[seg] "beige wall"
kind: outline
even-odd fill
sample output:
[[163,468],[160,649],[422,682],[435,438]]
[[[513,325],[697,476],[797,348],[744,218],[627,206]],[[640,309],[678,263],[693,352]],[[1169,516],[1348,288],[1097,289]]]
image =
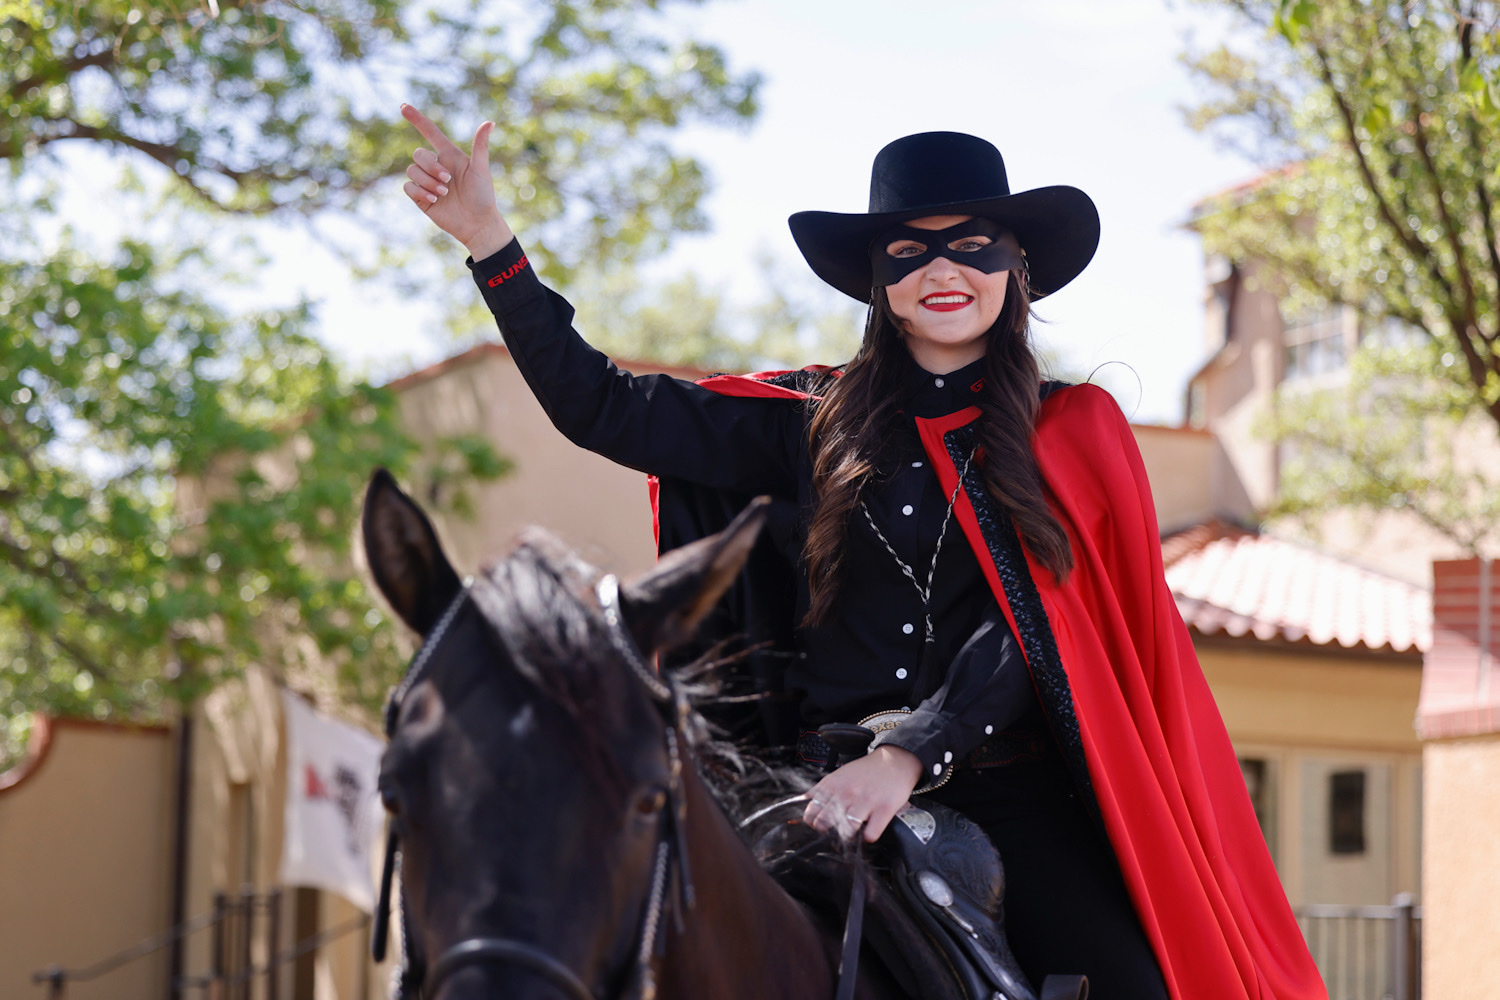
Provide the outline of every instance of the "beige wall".
[[1477,1000],[1491,996],[1500,971],[1500,821],[1500,733],[1479,737],[1426,743],[1424,750],[1425,781],[1424,810],[1431,821],[1424,851],[1423,993],[1434,1000]]
[[[1250,641],[1200,640],[1199,657],[1239,756],[1267,762],[1271,809],[1267,838],[1291,903],[1388,904],[1396,892],[1420,893],[1422,755],[1413,725],[1420,684],[1420,661],[1410,658],[1323,652],[1268,652],[1265,644]],[[1328,775],[1341,769],[1366,772],[1366,850],[1358,855],[1335,855],[1329,850]]]
[[1209,329],[1209,341],[1218,349],[1196,378],[1191,390],[1198,402],[1194,416],[1199,426],[1215,433],[1224,445],[1229,473],[1239,483],[1252,509],[1264,508],[1276,490],[1277,469],[1275,449],[1255,437],[1254,430],[1281,375],[1281,322],[1277,297],[1263,287],[1258,267],[1250,265],[1226,280],[1226,286],[1233,284],[1232,307],[1225,311],[1219,286],[1207,286],[1210,318],[1217,319],[1220,329]]
[[[175,738],[167,729],[136,729],[62,720],[49,723],[54,735],[40,756],[0,779],[0,998],[45,997],[30,981],[31,972],[51,964],[78,970],[160,933],[169,927]],[[253,668],[242,678],[219,686],[194,713],[186,915],[191,919],[212,912],[215,892],[266,894],[275,884],[281,848],[285,776],[284,734],[279,689],[269,673]],[[384,997],[388,971],[368,962],[368,929],[361,928],[321,948],[315,957],[308,1000],[377,1000]],[[155,999],[166,995],[167,952],[163,950],[89,982],[67,985],[68,998]],[[357,921],[360,911],[334,894],[316,892],[310,920],[298,927],[296,889],[283,893],[280,950],[286,951],[300,938]],[[213,931],[204,929],[186,938],[183,972],[190,980],[212,969]],[[271,947],[261,918],[252,946],[252,962],[264,967]],[[289,964],[279,971],[280,995],[292,999],[295,971]]]
[[[52,737],[38,757],[20,766],[31,770],[0,792],[0,998],[45,997],[45,990],[31,983],[31,972],[53,964],[69,967],[85,966],[161,931],[168,924],[172,799],[172,739],[165,729],[128,728],[64,720],[49,723]],[[163,997],[167,964],[164,951],[93,982],[68,986],[70,1000]]]
[[1217,517],[1243,523],[1252,519],[1254,511],[1227,453],[1212,433],[1199,429],[1150,425],[1131,425],[1153,490],[1160,529],[1165,535]]
[[506,352],[492,348],[474,352],[469,363],[451,365],[437,377],[414,377],[398,385],[403,419],[410,433],[419,440],[466,433],[482,433],[517,467],[501,480],[469,490],[475,501],[473,519],[438,516],[446,545],[462,570],[469,571],[506,551],[522,526],[542,525],[565,539],[599,567],[618,572],[645,569],[654,562],[655,550],[645,476],[574,446],[553,427]]
[[[1212,432],[1222,450],[1222,462],[1214,467],[1212,488],[1220,514],[1235,520],[1253,520],[1275,500],[1281,482],[1277,447],[1264,439],[1258,428],[1273,405],[1273,395],[1282,383],[1285,366],[1284,326],[1278,297],[1261,267],[1251,262],[1230,278],[1207,284],[1208,343],[1214,354],[1194,378],[1189,394],[1194,401],[1193,425]],[[1306,521],[1283,519],[1265,526],[1279,536],[1318,546],[1397,578],[1430,588],[1432,559],[1459,558],[1463,553],[1455,544],[1407,512],[1344,509]],[[1493,469],[1500,458],[1492,423],[1483,421],[1454,447],[1458,456],[1478,456]],[[1336,371],[1290,384],[1314,389],[1336,387],[1344,373]],[[1350,311],[1346,315],[1346,349],[1352,353],[1358,343],[1358,318]],[[1225,310],[1225,292],[1233,285],[1233,308]]]

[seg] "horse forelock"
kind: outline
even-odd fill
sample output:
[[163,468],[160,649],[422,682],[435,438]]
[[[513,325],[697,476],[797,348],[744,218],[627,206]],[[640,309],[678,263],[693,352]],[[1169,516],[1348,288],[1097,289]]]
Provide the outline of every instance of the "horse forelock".
[[[508,556],[485,568],[473,588],[475,602],[506,650],[514,667],[574,720],[593,764],[609,775],[606,783],[620,789],[625,781],[616,747],[607,745],[593,718],[611,685],[630,689],[638,683],[614,651],[593,591],[601,573],[544,529],[528,529]],[[689,717],[683,720],[682,732],[708,791],[764,864],[774,871],[786,852],[835,856],[844,854],[836,839],[810,833],[789,843],[782,835],[794,806],[775,811],[744,827],[741,823],[770,803],[802,793],[817,780],[804,766],[777,766],[719,736],[696,708],[720,699],[727,686],[720,679],[734,670],[743,653],[727,654],[715,647],[693,662],[667,669],[688,699]]]

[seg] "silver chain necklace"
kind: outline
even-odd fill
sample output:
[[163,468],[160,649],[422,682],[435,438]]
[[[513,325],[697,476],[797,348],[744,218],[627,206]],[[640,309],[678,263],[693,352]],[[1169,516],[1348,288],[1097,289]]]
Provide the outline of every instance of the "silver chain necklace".
[[907,578],[911,581],[922,601],[924,616],[924,643],[935,643],[935,634],[931,618],[930,603],[936,567],[948,526],[951,520],[957,498],[963,487],[963,483],[977,450],[977,446],[971,452],[959,474],[957,483],[948,504],[930,565],[925,589],[919,582],[912,567],[899,556],[879,528],[864,501],[860,500],[860,507],[871,528]]

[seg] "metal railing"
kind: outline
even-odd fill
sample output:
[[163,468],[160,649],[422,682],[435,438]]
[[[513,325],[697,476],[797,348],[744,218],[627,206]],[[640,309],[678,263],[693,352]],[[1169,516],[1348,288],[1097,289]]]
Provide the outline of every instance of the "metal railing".
[[[64,1000],[68,984],[92,981],[207,929],[212,932],[210,969],[205,973],[180,977],[176,982],[175,995],[209,997],[218,1000],[251,1000],[257,980],[263,984],[258,994],[266,1000],[281,1000],[279,969],[331,942],[367,928],[371,918],[365,914],[302,939],[286,950],[279,950],[283,894],[279,888],[262,895],[245,890],[235,894],[215,893],[213,909],[87,966],[72,969],[54,965],[32,973],[33,982],[47,987],[47,1000]],[[260,965],[254,961],[257,922],[262,925],[267,959]]]
[[1396,896],[1388,906],[1352,906],[1308,903],[1293,909],[1322,976],[1331,1000],[1420,1000],[1421,907],[1415,905],[1409,893]]

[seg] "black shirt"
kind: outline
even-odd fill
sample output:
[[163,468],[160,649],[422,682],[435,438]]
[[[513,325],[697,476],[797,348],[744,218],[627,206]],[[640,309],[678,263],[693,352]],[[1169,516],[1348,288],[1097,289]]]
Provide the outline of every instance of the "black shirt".
[[[914,419],[947,415],[977,402],[983,379],[983,360],[953,372],[935,376],[912,363],[903,388],[902,417],[893,447],[850,518],[842,581],[827,624],[797,629],[797,656],[786,673],[786,688],[800,698],[802,722],[810,728],[830,721],[855,722],[878,711],[909,707],[918,713],[882,740],[913,751],[934,777],[1036,703],[1014,637],[999,610],[917,436]],[[730,396],[662,374],[636,376],[621,370],[572,330],[572,306],[537,280],[516,241],[471,268],[517,366],[554,424],[574,443],[638,470],[740,493],[766,493],[811,508],[811,465],[807,434],[809,404],[783,399]],[[941,537],[931,593],[932,642],[927,642],[922,594]],[[801,567],[801,531],[782,541],[788,564]],[[808,608],[806,573],[799,573],[798,619]]]

